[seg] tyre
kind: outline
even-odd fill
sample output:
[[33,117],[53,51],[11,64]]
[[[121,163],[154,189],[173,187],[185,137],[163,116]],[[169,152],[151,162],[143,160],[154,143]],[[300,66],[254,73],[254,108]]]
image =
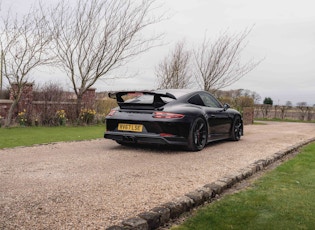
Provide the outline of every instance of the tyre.
[[234,141],[239,141],[241,137],[243,134],[243,125],[241,120],[240,117],[236,116],[234,120],[233,125],[231,132],[232,132],[231,135],[231,139]]
[[192,151],[199,151],[203,149],[207,143],[207,133],[208,133],[207,129],[207,125],[205,120],[199,117],[200,118],[195,119],[191,127],[188,140],[188,149]]

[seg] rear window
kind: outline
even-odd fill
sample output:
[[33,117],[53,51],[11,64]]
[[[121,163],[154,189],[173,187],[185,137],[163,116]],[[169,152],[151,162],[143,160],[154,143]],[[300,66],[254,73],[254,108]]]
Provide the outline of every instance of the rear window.
[[[136,97],[129,99],[127,99],[124,103],[142,104],[152,104],[154,100],[154,95],[137,95]],[[165,103],[167,103],[174,100],[175,99],[170,98],[166,96],[165,97],[161,96],[161,100]]]

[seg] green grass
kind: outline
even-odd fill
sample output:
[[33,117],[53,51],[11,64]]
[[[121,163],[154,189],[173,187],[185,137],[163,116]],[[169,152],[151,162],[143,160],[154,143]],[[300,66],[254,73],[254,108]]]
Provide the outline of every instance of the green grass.
[[311,229],[315,229],[315,142],[303,148],[301,153],[291,160],[281,165],[258,180],[249,188],[241,192],[227,196],[197,211],[197,213],[180,226],[173,227],[172,230],[215,229]]
[[93,139],[102,138],[105,130],[105,125],[98,126],[89,126],[67,127],[62,126],[58,127],[27,127],[5,128],[0,128],[0,148],[9,148],[19,146],[30,146],[36,144],[50,143],[54,142],[67,141],[71,141],[86,140]]
[[258,121],[255,120],[253,124],[256,125],[266,125],[266,123]]

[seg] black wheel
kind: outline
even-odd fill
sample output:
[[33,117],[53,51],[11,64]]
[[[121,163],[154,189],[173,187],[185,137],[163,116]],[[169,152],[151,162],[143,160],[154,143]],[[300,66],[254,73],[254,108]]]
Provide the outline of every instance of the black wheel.
[[189,134],[188,145],[188,149],[192,151],[198,151],[202,150],[205,146],[207,142],[207,127],[206,122],[205,120],[201,118],[197,118],[193,123]]
[[240,117],[236,117],[234,120],[233,124],[232,131],[231,139],[234,141],[239,141],[241,137],[243,134],[243,125],[241,121]]

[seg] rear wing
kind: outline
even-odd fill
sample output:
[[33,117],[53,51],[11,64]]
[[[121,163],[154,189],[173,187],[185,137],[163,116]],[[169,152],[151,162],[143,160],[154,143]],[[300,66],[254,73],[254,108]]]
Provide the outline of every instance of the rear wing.
[[[123,91],[121,92],[109,93],[108,96],[113,99],[116,99],[119,106],[119,107],[123,109],[126,108],[131,109],[129,108],[136,109],[154,109],[162,106],[166,104],[168,102],[163,101],[161,97],[165,97],[170,98],[176,100],[176,97],[172,94],[168,93],[162,94],[149,91]],[[153,97],[153,102],[151,103],[137,103],[125,102],[125,101],[122,97],[126,95],[152,95]]]

